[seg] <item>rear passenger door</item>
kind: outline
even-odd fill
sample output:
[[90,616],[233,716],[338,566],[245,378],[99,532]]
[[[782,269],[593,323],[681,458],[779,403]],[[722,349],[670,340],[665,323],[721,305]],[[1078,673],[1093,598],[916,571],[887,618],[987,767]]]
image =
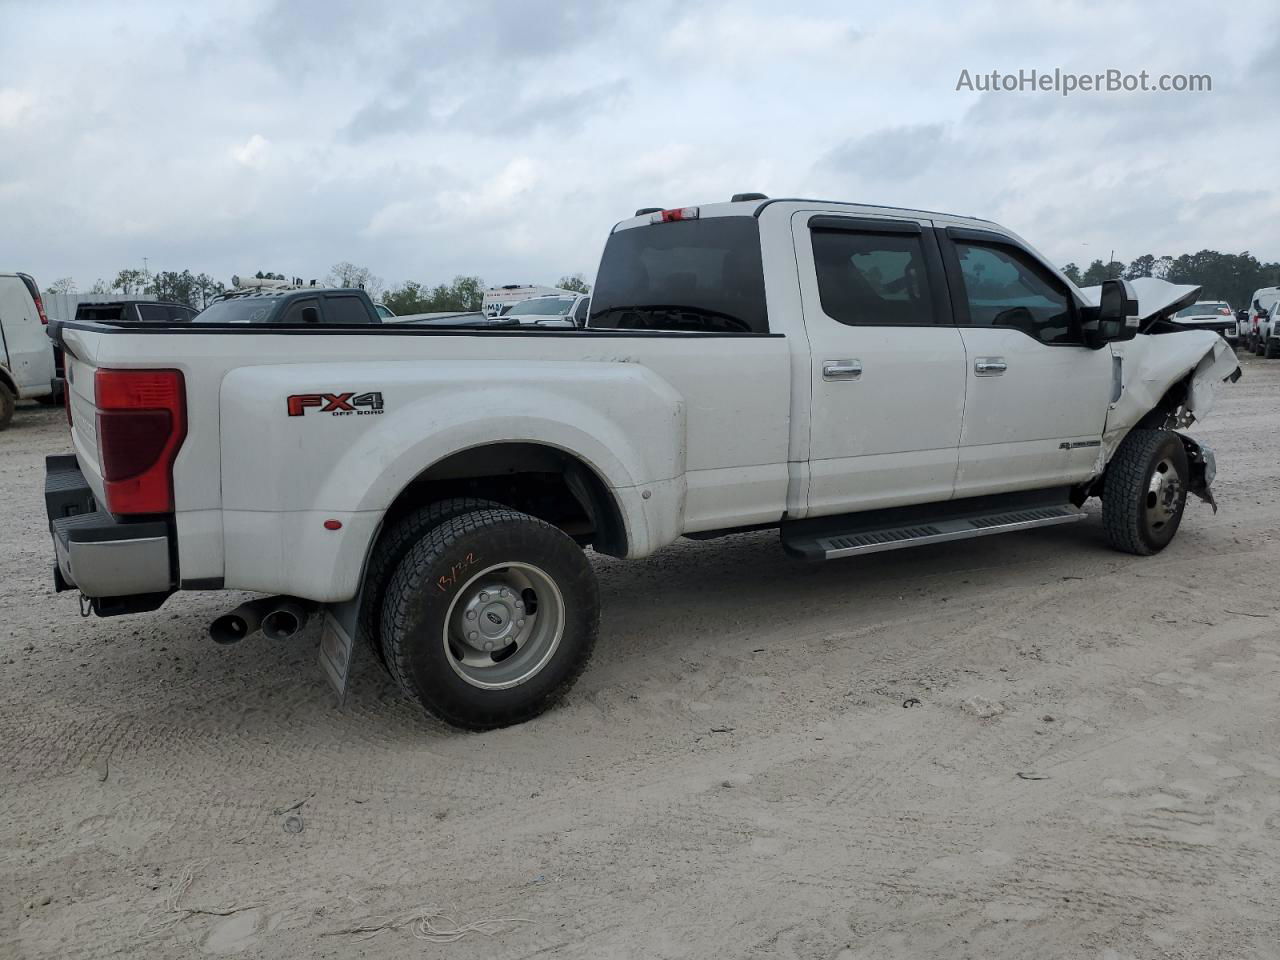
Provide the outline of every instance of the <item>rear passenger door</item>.
[[990,231],[949,228],[939,233],[958,328],[966,353],[966,394],[956,482],[956,497],[961,497],[1073,484],[1093,475],[1112,392],[1113,364],[1111,350],[1085,347],[1078,303],[1070,288],[1032,252],[1007,236]]
[[929,220],[864,218],[803,211],[794,214],[792,224],[810,354],[811,403],[808,516],[819,516],[863,509],[945,500],[952,496],[965,390],[964,344],[954,326],[937,243]]

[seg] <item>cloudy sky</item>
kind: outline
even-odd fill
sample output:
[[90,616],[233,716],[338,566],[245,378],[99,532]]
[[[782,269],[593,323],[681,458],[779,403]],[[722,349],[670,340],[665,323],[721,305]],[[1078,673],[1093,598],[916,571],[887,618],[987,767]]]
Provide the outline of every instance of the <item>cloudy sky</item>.
[[[1044,3],[664,2],[313,0],[224,0],[212,2],[0,2],[0,268],[30,270],[42,284],[71,275],[82,289],[125,266],[204,271],[221,278],[262,269],[313,278],[341,259],[367,266],[390,283],[476,273],[492,283],[549,282],[570,271],[592,276],[608,228],[639,206],[692,204],[747,190],[920,207],[989,217],[1012,227],[1060,263],[1214,248],[1280,260],[1276,103],[1280,88],[1280,7],[1272,3]],[[1209,73],[1209,93],[957,93],[960,74],[1034,70]]]

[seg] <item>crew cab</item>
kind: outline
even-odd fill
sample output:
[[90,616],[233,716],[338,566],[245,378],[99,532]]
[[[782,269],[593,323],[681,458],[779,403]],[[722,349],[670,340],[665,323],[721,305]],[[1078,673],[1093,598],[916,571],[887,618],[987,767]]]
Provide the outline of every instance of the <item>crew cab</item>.
[[48,459],[45,490],[59,590],[79,590],[84,607],[103,617],[157,608],[176,590],[245,590],[265,594],[211,624],[213,639],[229,644],[258,630],[280,638],[321,617],[320,665],[341,692],[355,649],[370,647],[412,700],[452,724],[479,729],[523,721],[552,705],[583,671],[597,636],[598,590],[583,547],[621,558],[643,558],[679,539],[775,527],[787,552],[814,561],[1081,521],[1086,498],[1102,497],[1102,533],[1114,548],[1146,556],[1167,547],[1179,527],[1189,492],[1212,501],[1213,453],[1182,432],[1240,372],[1233,352],[1218,334],[1167,323],[1200,289],[1157,290],[1114,279],[1089,296],[1015,234],[989,221],[914,210],[810,200],[770,200],[752,193],[722,204],[643,210],[615,225],[605,246],[585,328],[504,325],[475,315],[431,325],[306,325],[287,312],[260,323],[206,322],[155,327],[78,323],[56,325],[53,335],[66,348],[73,454]]
[[367,293],[363,289],[306,287],[280,283],[276,285],[261,284],[233,290],[221,296],[193,318],[193,323],[218,325],[239,324],[271,324],[279,326],[351,325],[380,324],[384,321]]
[[103,322],[107,323],[130,322],[150,323],[189,322],[200,312],[186,304],[168,301],[144,300],[126,300],[83,302],[76,305],[75,320],[85,322]]

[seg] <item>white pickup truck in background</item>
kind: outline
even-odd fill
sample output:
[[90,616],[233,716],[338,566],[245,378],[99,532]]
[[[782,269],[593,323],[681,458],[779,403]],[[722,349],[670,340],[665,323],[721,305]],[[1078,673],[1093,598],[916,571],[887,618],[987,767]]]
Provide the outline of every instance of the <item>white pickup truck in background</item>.
[[988,221],[910,210],[746,195],[728,203],[641,212],[614,227],[603,253],[586,328],[460,325],[175,325],[56,324],[52,335],[66,351],[73,455],[49,458],[45,487],[59,589],[77,589],[100,617],[158,608],[174,590],[247,590],[271,595],[214,622],[214,639],[232,642],[257,629],[284,637],[320,610],[322,663],[341,688],[354,644],[367,641],[410,697],[450,723],[478,729],[522,721],[551,705],[585,668],[597,634],[596,579],[581,547],[625,558],[644,557],[677,539],[775,527],[791,554],[819,560],[1082,520],[1085,498],[1101,496],[1104,535],[1116,549],[1150,555],[1174,538],[1189,492],[1210,499],[1213,455],[1178,429],[1205,414],[1222,382],[1239,376],[1235,355],[1216,332],[1178,330],[1166,318],[1195,299],[1196,289],[1148,311],[1125,281],[1108,281],[1092,301],[1016,235]]

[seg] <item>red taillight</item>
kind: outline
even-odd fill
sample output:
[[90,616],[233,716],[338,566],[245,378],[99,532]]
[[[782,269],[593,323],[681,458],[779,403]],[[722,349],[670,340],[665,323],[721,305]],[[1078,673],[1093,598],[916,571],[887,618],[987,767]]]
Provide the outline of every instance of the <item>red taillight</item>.
[[112,514],[151,514],[172,512],[173,507],[172,464],[186,436],[185,395],[183,375],[177,370],[123,370],[101,369],[96,372],[97,439],[107,508]]
[[700,213],[700,207],[687,207],[662,210],[652,213],[650,219],[651,224],[699,219]]
[[40,320],[43,325],[47,325],[48,321],[41,297],[38,291],[33,293],[33,298]]

